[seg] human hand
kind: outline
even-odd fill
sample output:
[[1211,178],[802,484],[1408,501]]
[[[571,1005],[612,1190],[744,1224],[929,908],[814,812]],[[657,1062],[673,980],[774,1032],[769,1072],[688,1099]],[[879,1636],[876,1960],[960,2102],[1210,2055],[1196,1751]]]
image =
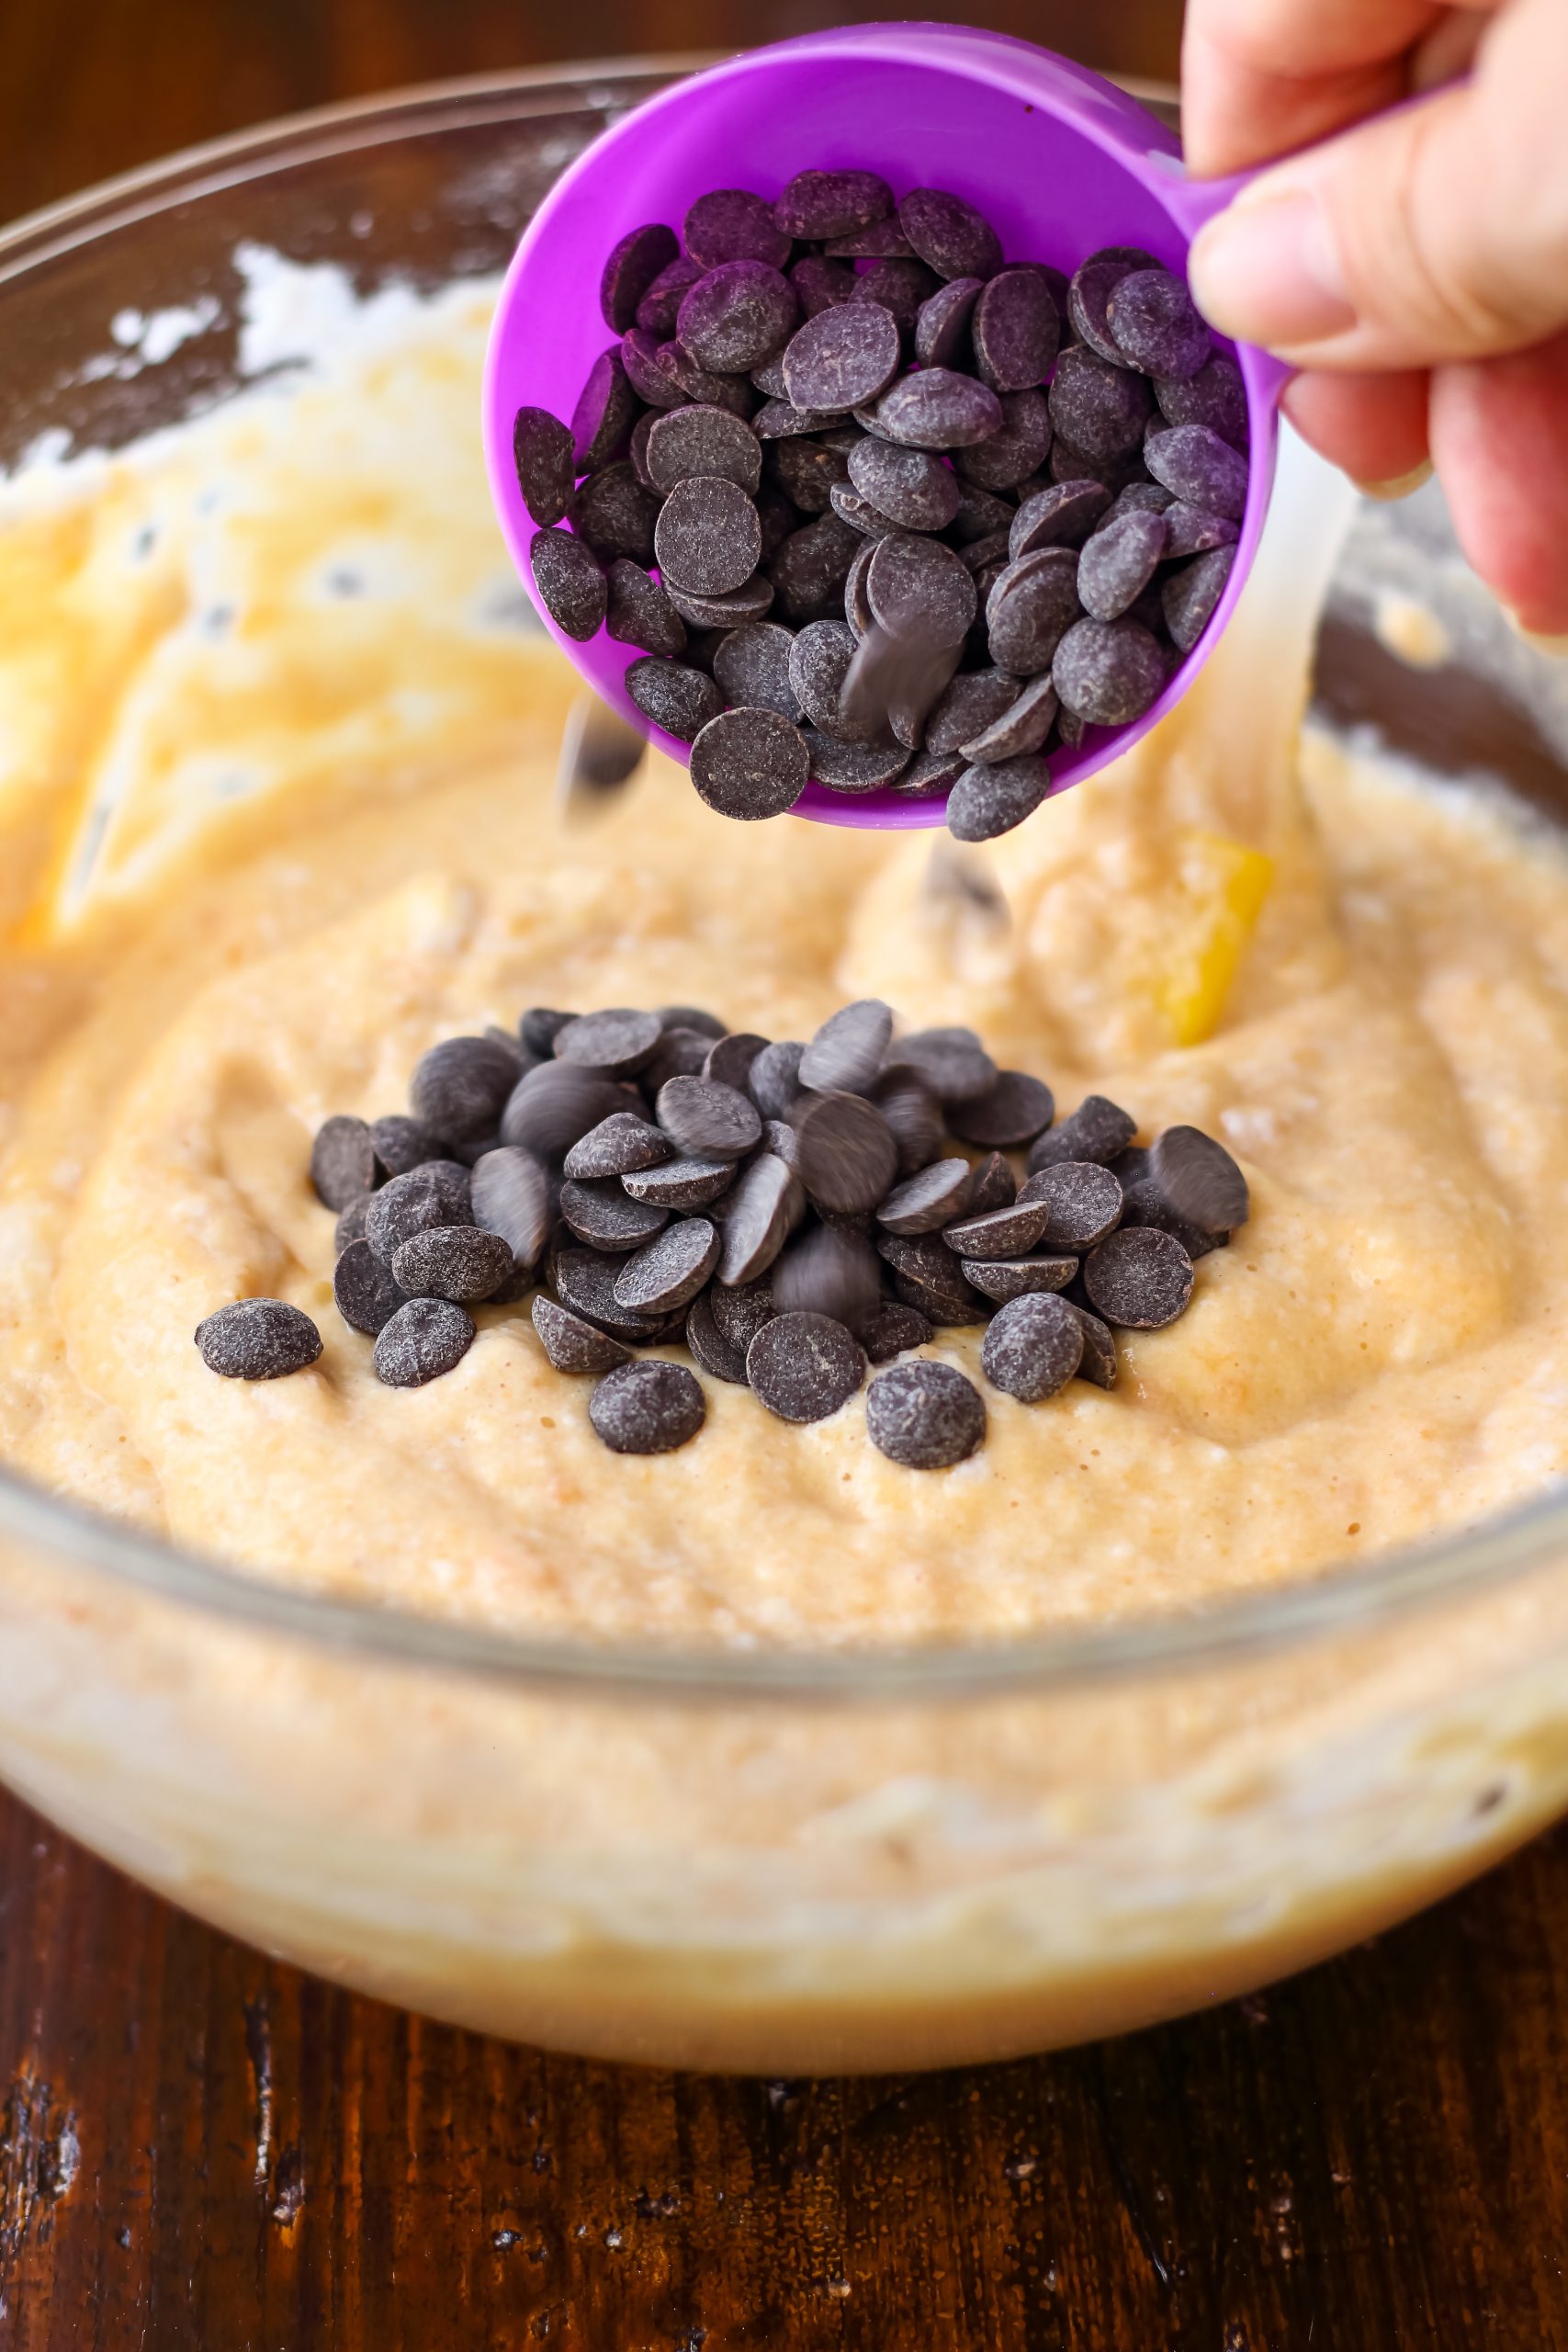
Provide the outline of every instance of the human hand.
[[[1183,104],[1188,159],[1197,174],[1221,174],[1276,162],[1194,241],[1190,265],[1195,298],[1220,332],[1271,347],[1302,370],[1287,390],[1284,407],[1306,439],[1365,484],[1391,486],[1433,459],[1467,557],[1527,629],[1568,633],[1568,6],[1551,0],[1189,0],[1183,59]],[[1364,119],[1425,90],[1421,104],[1373,122]]]

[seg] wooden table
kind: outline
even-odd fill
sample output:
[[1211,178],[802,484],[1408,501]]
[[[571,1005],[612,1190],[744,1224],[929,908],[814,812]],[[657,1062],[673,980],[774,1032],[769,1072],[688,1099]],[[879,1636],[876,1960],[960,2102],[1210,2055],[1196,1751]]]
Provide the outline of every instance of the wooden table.
[[[765,2084],[625,2072],[485,2042],[333,1991],[190,1923],[0,1797],[0,2346],[19,2352],[807,2352],[834,2345],[868,2352],[1404,2352],[1568,2347],[1568,1834],[1550,1838],[1424,1920],[1283,1987],[1196,2020],[1048,2060],[902,2080]],[[10,0],[0,16],[0,214],[13,213],[155,153],[272,113],[400,83],[555,57],[728,45],[866,13],[806,0],[581,0],[570,10],[514,0]],[[1168,74],[1175,68],[1176,0],[1046,0],[957,13],[1044,38],[1127,71]]]

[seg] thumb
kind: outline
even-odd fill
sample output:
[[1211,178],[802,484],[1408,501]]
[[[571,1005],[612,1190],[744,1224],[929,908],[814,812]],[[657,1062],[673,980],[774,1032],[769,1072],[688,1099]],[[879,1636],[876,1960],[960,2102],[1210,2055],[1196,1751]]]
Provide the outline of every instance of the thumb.
[[1524,348],[1568,323],[1568,153],[1561,136],[1562,91],[1568,86],[1568,12],[1559,0],[1516,0],[1487,28],[1474,79],[1361,126],[1261,174],[1195,240],[1190,263],[1194,294],[1204,313],[1223,333],[1270,346],[1302,366],[1366,369],[1421,367]]

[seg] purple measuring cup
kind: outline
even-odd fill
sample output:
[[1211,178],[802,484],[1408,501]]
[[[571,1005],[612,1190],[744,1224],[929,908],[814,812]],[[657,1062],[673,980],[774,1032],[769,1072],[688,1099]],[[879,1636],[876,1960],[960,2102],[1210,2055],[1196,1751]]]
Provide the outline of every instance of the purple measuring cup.
[[[713,187],[743,186],[771,198],[802,168],[871,168],[901,193],[918,185],[944,187],[972,202],[995,224],[1008,259],[1046,261],[1069,273],[1097,247],[1135,244],[1182,274],[1192,235],[1235,192],[1239,181],[1190,182],[1174,136],[1138,103],[1082,65],[1011,37],[934,23],[886,23],[839,28],[747,52],[665,89],[605,131],[557,182],[527,229],[502,288],[489,348],[483,396],[486,463],[495,505],[511,555],[547,628],[602,698],[682,764],[691,748],[650,725],[625,691],[625,672],[637,652],[603,633],[586,644],[568,639],[542,608],[527,557],[534,526],[521,500],[512,452],[513,418],[525,403],[570,417],[592,363],[610,341],[596,299],[604,259],[624,233],[649,220],[678,226],[693,199]],[[1089,729],[1079,750],[1051,754],[1055,791],[1083,780],[1149,729],[1186,692],[1233,612],[1257,549],[1272,486],[1279,393],[1291,372],[1266,352],[1234,345],[1246,390],[1251,436],[1249,489],[1235,566],[1210,625],[1150,710],[1121,729]],[[919,829],[943,821],[943,799],[906,798],[890,790],[843,796],[810,783],[792,813],[855,828]]]

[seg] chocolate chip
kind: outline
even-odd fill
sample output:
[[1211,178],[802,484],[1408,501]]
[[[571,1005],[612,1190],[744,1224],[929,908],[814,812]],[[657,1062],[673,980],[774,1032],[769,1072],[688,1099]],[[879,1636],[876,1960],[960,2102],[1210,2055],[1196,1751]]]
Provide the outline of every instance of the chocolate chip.
[[512,1250],[502,1237],[468,1225],[434,1227],[414,1234],[395,1251],[390,1269],[397,1287],[408,1296],[439,1297],[461,1303],[490,1298],[516,1271]]
[[541,529],[530,542],[530,563],[536,585],[552,620],[574,641],[585,642],[595,636],[606,617],[608,593],[604,575],[585,542],[560,529]]
[[1186,284],[1170,271],[1159,268],[1128,273],[1111,288],[1106,307],[1106,322],[1118,350],[1134,368],[1150,376],[1183,379],[1196,374],[1213,352],[1210,331],[1195,307]]
[[685,1328],[685,1342],[700,1369],[709,1375],[733,1385],[746,1385],[745,1356],[724,1338],[714,1319],[712,1302],[716,1293],[711,1288],[703,1292],[690,1304]]
[[1228,545],[1201,555],[1164,581],[1161,604],[1171,638],[1183,653],[1192,651],[1217,607],[1233,568],[1237,549]]
[[626,374],[618,345],[604,352],[594,363],[575,408],[570,426],[575,473],[580,476],[592,474],[611,461],[629,433],[638,413],[638,401]]
[[761,441],[773,444],[822,434],[839,420],[839,412],[796,407],[789,401],[770,400],[752,420],[752,428]]
[[1050,1294],[1028,1293],[1004,1304],[991,1322],[981,1350],[981,1369],[992,1385],[1025,1403],[1039,1403],[1058,1393],[1077,1373],[1084,1351],[1084,1332],[1069,1304]]
[[1140,1178],[1121,1178],[1123,1187],[1122,1227],[1149,1226],[1169,1232],[1179,1239],[1195,1262],[1223,1245],[1227,1237],[1212,1235],[1179,1215],[1153,1178],[1146,1175]]
[[761,481],[761,447],[749,424],[720,407],[694,402],[658,419],[649,434],[647,455],[649,477],[656,490],[667,493],[690,478],[704,476],[727,479],[753,497]]
[[947,828],[955,840],[973,842],[998,837],[1020,824],[1042,804],[1053,788],[1049,766],[1043,757],[1029,754],[992,765],[968,767],[950,795],[947,809]]
[[1150,1153],[1150,1173],[1177,1213],[1208,1234],[1228,1233],[1247,1221],[1250,1199],[1245,1176],[1231,1154],[1216,1140],[1189,1125],[1167,1128],[1157,1135]]
[[[689,398],[666,369],[660,357],[664,346],[660,339],[641,329],[634,329],[622,340],[622,362],[635,392],[655,411],[671,412],[682,406]],[[651,491],[654,487],[647,464],[647,445],[658,415],[646,413],[638,418],[628,440],[628,458],[639,481]]]
[[990,1260],[1021,1256],[1033,1250],[1046,1229],[1048,1211],[1040,1202],[1017,1201],[978,1215],[969,1214],[942,1227],[942,1240],[959,1257]]
[[1192,1261],[1179,1239],[1157,1227],[1126,1227],[1113,1232],[1086,1258],[1083,1280],[1092,1304],[1109,1324],[1140,1329],[1160,1329],[1178,1318],[1190,1302],[1194,1280]]
[[622,1180],[625,1189],[634,1199],[685,1212],[708,1204],[728,1190],[738,1171],[733,1161],[677,1158],[656,1169],[627,1173]]
[[698,1028],[665,1025],[652,1058],[638,1074],[638,1087],[645,1100],[652,1102],[660,1087],[675,1076],[701,1076],[713,1042],[711,1033]]
[[976,672],[961,672],[952,681],[932,709],[926,729],[926,750],[941,753],[956,751],[963,743],[986,729],[1012,706],[1021,692],[1020,680],[1010,673],[994,668]]
[[654,655],[669,657],[683,653],[687,644],[687,631],[662,585],[650,578],[640,566],[624,558],[612,563],[608,576],[608,635]]
[[371,1123],[370,1136],[378,1168],[390,1177],[404,1173],[426,1161],[443,1156],[443,1147],[437,1136],[418,1120],[400,1114],[389,1114]]
[[878,1108],[893,1134],[897,1154],[897,1174],[904,1178],[931,1164],[941,1153],[943,1130],[942,1114],[935,1099],[912,1070],[893,1064],[863,1090]]
[[950,1126],[963,1140],[990,1149],[1022,1148],[1049,1125],[1055,1111],[1052,1091],[1038,1079],[1018,1070],[1002,1070],[987,1094],[951,1107],[948,1114]]
[[805,1046],[794,1041],[777,1041],[766,1046],[751,1064],[748,1076],[748,1090],[764,1120],[783,1119],[802,1091],[798,1074]]
[[[716,596],[699,596],[682,592],[671,585],[668,588],[671,603],[685,621],[698,631],[713,631],[715,639],[738,627],[761,620],[772,607],[775,594],[771,582],[760,572],[737,590]],[[699,659],[698,644],[694,639],[688,650],[688,660],[694,664]],[[705,665],[711,671],[711,650]]]
[[723,708],[723,696],[712,679],[687,666],[653,656],[632,662],[625,674],[626,688],[632,700],[649,720],[678,740],[693,741],[705,725]]
[[858,725],[840,710],[842,690],[855,650],[854,638],[843,621],[825,619],[808,624],[793,639],[789,658],[790,687],[804,715],[837,739],[850,740],[877,731],[875,725]]
[[547,1246],[554,1221],[552,1188],[545,1169],[528,1150],[508,1146],[485,1154],[475,1166],[471,1182],[471,1211],[477,1227],[501,1238],[511,1250],[515,1266],[523,1271],[536,1267]]
[[785,1118],[765,1118],[763,1124],[763,1143],[765,1148],[798,1175],[799,1171],[798,1136],[793,1125]]
[[937,1328],[963,1328],[982,1325],[988,1319],[989,1307],[964,1284],[961,1296],[953,1297],[900,1272],[894,1279],[899,1301],[919,1314],[928,1322]]
[[513,457],[520,492],[532,521],[540,527],[551,527],[563,518],[575,487],[572,436],[561,421],[540,408],[524,406],[516,411],[513,426]]
[[525,1012],[519,1023],[519,1034],[525,1049],[542,1059],[553,1055],[554,1039],[559,1029],[575,1015],[570,1012],[545,1007],[533,1007]]
[[1071,346],[1060,355],[1049,396],[1050,417],[1055,431],[1091,460],[1119,458],[1139,448],[1154,408],[1153,395],[1144,379],[1123,367],[1114,366],[1083,346]]
[[1098,480],[1087,479],[1056,483],[1033,492],[1021,503],[1009,531],[1009,554],[1013,561],[1046,547],[1078,547],[1111,505],[1111,494]]
[[423,1125],[453,1141],[464,1142],[495,1133],[505,1104],[520,1076],[516,1052],[483,1036],[459,1036],[442,1041],[423,1056],[412,1072],[410,1091],[412,1112]]
[[800,704],[789,682],[789,662],[795,639],[793,633],[775,622],[748,624],[727,634],[716,653],[714,668],[716,684],[732,706],[772,710],[794,723],[801,715]]
[[769,1042],[755,1033],[728,1033],[714,1041],[700,1075],[704,1078],[746,1092],[750,1066]]
[[991,658],[998,667],[1022,679],[1050,671],[1057,647],[1080,615],[1076,582],[1079,558],[1071,549],[1050,546],[1007,565],[987,599],[986,622]]
[[865,593],[865,578],[876,542],[868,537],[863,540],[844,582],[842,601],[844,616],[858,643],[876,626]]
[[976,302],[971,329],[977,374],[992,390],[1004,394],[1039,386],[1055,367],[1060,337],[1060,321],[1049,287],[1034,270],[1008,267],[990,279]]
[[990,1091],[998,1077],[997,1067],[973,1029],[957,1025],[925,1029],[900,1039],[897,1051],[898,1062],[913,1070],[943,1105],[975,1102]]
[[831,260],[821,254],[807,254],[791,266],[786,274],[798,298],[804,316],[810,318],[830,306],[852,299],[855,284],[853,268],[844,262]]
[[877,1222],[888,1231],[901,1236],[935,1232],[959,1216],[970,1203],[971,1170],[965,1159],[953,1157],[938,1159],[907,1179],[887,1194],[876,1210]]
[[1078,1273],[1079,1259],[1076,1256],[1026,1254],[1007,1260],[963,1258],[960,1268],[966,1282],[987,1297],[1001,1304],[1026,1295],[1060,1292]]
[[630,462],[622,460],[604,468],[584,481],[576,493],[570,514],[574,531],[603,562],[621,556],[647,563],[654,554],[654,534],[660,510],[658,498],[639,481]]
[[761,1402],[779,1418],[800,1425],[814,1422],[835,1413],[863,1385],[866,1363],[858,1342],[841,1323],[815,1312],[775,1315],[753,1338],[747,1351],[747,1379]]
[[1044,1169],[1069,1161],[1107,1165],[1130,1145],[1136,1131],[1136,1120],[1109,1099],[1090,1093],[1072,1114],[1043,1136],[1031,1148],[1027,1165],[1031,1178]]
[[679,254],[656,275],[637,305],[635,324],[665,339],[674,336],[680,302],[687,289],[705,274],[702,265],[687,255]]
[[1155,266],[1152,257],[1128,249],[1111,249],[1090,255],[1073,275],[1068,288],[1067,315],[1072,331],[1090,352],[1108,363],[1126,368],[1129,364],[1111,331],[1107,312],[1110,297],[1122,279],[1137,268]]
[[623,1265],[615,1279],[615,1295],[618,1306],[641,1314],[665,1314],[689,1303],[709,1278],[718,1261],[722,1241],[717,1227],[705,1217],[689,1217],[673,1225],[638,1250]]
[[800,436],[774,440],[771,447],[769,467],[790,501],[804,513],[818,515],[831,508],[833,489],[848,484],[847,461],[843,454],[828,449],[818,441]]
[[841,413],[871,402],[895,377],[901,362],[898,322],[888,310],[870,300],[848,301],[821,311],[798,328],[784,349],[783,369],[789,402],[798,409]]
[[940,1235],[934,1233],[906,1236],[881,1231],[874,1237],[874,1247],[881,1257],[893,1267],[900,1282],[917,1284],[923,1296],[911,1301],[937,1323],[964,1323],[984,1318],[963,1275],[959,1261]]
[[908,193],[897,206],[898,222],[915,253],[947,281],[964,277],[990,278],[1001,266],[1001,245],[996,232],[979,212],[957,196],[940,189],[920,187]]
[[553,1368],[563,1374],[600,1374],[634,1361],[626,1348],[582,1317],[541,1293],[535,1296],[531,1309],[533,1324]]
[[751,577],[761,558],[761,524],[753,501],[739,484],[717,475],[687,477],[677,484],[660,509],[655,534],[655,548],[660,571],[671,588],[700,595],[724,594],[743,585]]
[[655,1115],[682,1158],[737,1160],[756,1146],[761,1136],[761,1116],[750,1101],[731,1085],[699,1076],[678,1076],[667,1081],[659,1092]]
[[807,751],[810,776],[832,789],[848,793],[867,792],[895,783],[908,763],[909,751],[897,742],[843,743],[810,727],[803,730]]
[[566,1156],[563,1171],[567,1178],[579,1181],[615,1178],[666,1163],[672,1156],[670,1141],[658,1128],[630,1111],[617,1111],[608,1115],[573,1145]]
[[1238,520],[1245,514],[1249,471],[1247,459],[1209,426],[1190,424],[1149,433],[1144,446],[1145,460],[1152,476],[1183,503]]
[[625,1253],[639,1248],[661,1230],[668,1221],[669,1210],[631,1199],[617,1178],[607,1177],[592,1180],[570,1180],[562,1185],[559,1205],[561,1216],[572,1233],[586,1245],[612,1254]]
[[582,1068],[553,1061],[527,1073],[513,1090],[502,1116],[501,1134],[503,1145],[522,1148],[547,1163],[560,1161],[570,1147],[613,1112],[628,1107],[616,1087],[608,1078]]
[[665,224],[647,224],[626,232],[612,249],[604,266],[600,285],[600,307],[606,322],[614,331],[624,334],[636,319],[638,307],[661,272],[677,257],[680,248],[675,233]]
[[708,271],[722,264],[749,259],[782,268],[791,251],[792,235],[780,225],[774,208],[749,190],[727,188],[708,192],[695,200],[685,214],[682,234],[685,250]]
[[1018,1197],[1019,1187],[1010,1164],[1000,1150],[993,1149],[974,1168],[967,1213],[976,1216],[1012,1204]]
[[884,1455],[904,1467],[943,1470],[970,1457],[984,1442],[987,1429],[986,1404],[972,1383],[955,1367],[931,1359],[893,1367],[872,1382],[866,1400],[866,1434]]
[[872,1365],[890,1363],[897,1356],[930,1343],[933,1328],[928,1319],[914,1308],[899,1301],[884,1300],[870,1319],[859,1325],[856,1335]]
[[790,237],[817,242],[840,237],[894,214],[895,198],[887,183],[874,172],[856,170],[806,170],[793,176],[773,209],[776,226]]
[[908,346],[915,333],[919,313],[925,303],[938,289],[938,281],[925,264],[913,257],[896,256],[874,260],[867,270],[858,277],[850,300],[856,304],[874,304],[889,312],[899,331],[901,349]]
[[1108,524],[1124,513],[1134,511],[1166,514],[1177,504],[1170,492],[1151,481],[1136,480],[1124,484],[1105,512],[1103,519]]
[[1248,435],[1246,390],[1237,364],[1226,354],[1215,353],[1194,375],[1186,379],[1156,379],[1154,389],[1162,416],[1171,425],[1201,424],[1238,450],[1246,450]]
[[783,814],[799,798],[808,778],[808,754],[799,730],[776,711],[761,707],[725,710],[707,723],[693,745],[690,769],[693,785],[705,804],[722,815],[743,820],[759,820]]
[[364,1120],[347,1114],[327,1118],[314,1138],[310,1159],[310,1177],[319,1200],[331,1210],[343,1211],[360,1195],[372,1191],[377,1182],[377,1166],[372,1130]]
[[667,374],[687,401],[721,407],[744,419],[751,419],[759,405],[759,395],[745,374],[716,370],[704,366],[676,339],[659,346],[655,364]]
[[844,581],[861,544],[858,535],[830,513],[788,535],[768,567],[782,617],[796,625],[841,614]]
[[977,600],[974,581],[954,551],[935,540],[899,531],[877,542],[866,575],[866,593],[874,617],[897,639],[920,641],[934,650],[960,644],[977,615]]
[[355,1329],[374,1338],[404,1303],[406,1295],[389,1267],[378,1259],[364,1238],[347,1244],[333,1272],[333,1298],[341,1317]]
[[1123,1210],[1123,1195],[1120,1181],[1104,1166],[1095,1161],[1061,1160],[1032,1174],[1025,1183],[1020,1199],[1045,1210],[1039,1240],[1044,1251],[1083,1253],[1100,1242],[1115,1228]]
[[1168,526],[1166,515],[1144,511],[1129,511],[1103,526],[1087,540],[1080,556],[1077,585],[1080,602],[1092,619],[1108,624],[1123,615],[1146,587],[1167,552]]
[[399,1247],[417,1232],[434,1227],[473,1222],[469,1171],[448,1160],[431,1161],[403,1175],[392,1179],[374,1195],[366,1216],[366,1239],[378,1259],[389,1265]]
[[452,1371],[466,1354],[476,1335],[475,1322],[463,1307],[444,1298],[425,1296],[412,1298],[389,1319],[375,1340],[374,1363],[377,1375],[387,1385],[409,1388],[422,1386]]
[[1124,725],[1143,715],[1158,697],[1166,683],[1165,662],[1157,640],[1138,622],[1128,617],[1108,622],[1084,617],[1065,633],[1053,657],[1052,677],[1062,703],[1088,723],[1110,726]]
[[351,1243],[363,1238],[366,1218],[373,1194],[367,1191],[357,1194],[339,1214],[334,1227],[333,1246],[335,1256],[340,1256]]
[[558,1030],[553,1047],[555,1058],[607,1078],[627,1078],[648,1064],[661,1035],[661,1024],[656,1013],[619,1007],[573,1018]]
[[873,1209],[886,1194],[897,1172],[897,1150],[890,1127],[878,1110],[863,1097],[850,1092],[831,1092],[808,1102],[795,1120],[802,1177],[813,1203],[829,1211],[850,1212]]
[[740,374],[762,363],[786,341],[800,317],[796,292],[778,268],[753,258],[734,258],[710,269],[682,298],[678,316],[677,341],[685,353],[712,374]]
[[960,449],[955,461],[964,478],[992,492],[1016,488],[1029,481],[1043,462],[1052,447],[1053,425],[1045,394],[1035,388],[1006,393],[1000,397],[1001,421],[993,432],[972,446]]
[[860,1000],[841,1007],[821,1024],[807,1046],[798,1068],[799,1085],[818,1092],[840,1091],[857,1093],[867,1091],[882,1067],[891,1035],[893,1018],[891,1008],[879,999]]
[[1079,1323],[1083,1340],[1083,1354],[1076,1376],[1108,1391],[1116,1387],[1118,1368],[1114,1339],[1107,1325],[1097,1316],[1075,1301],[1066,1301]]
[[655,1454],[675,1451],[698,1434],[705,1419],[705,1403],[700,1384],[686,1367],[660,1360],[622,1364],[599,1381],[589,1398],[589,1419],[595,1432],[611,1450],[623,1454]]
[[553,1253],[547,1269],[550,1281],[562,1304],[573,1312],[630,1345],[645,1344],[661,1331],[661,1317],[633,1312],[622,1306],[615,1297],[615,1284],[624,1261],[587,1249],[561,1249]]
[[705,1295],[711,1306],[715,1326],[727,1345],[736,1350],[743,1361],[752,1338],[775,1314],[770,1282],[765,1278],[737,1285],[714,1284]]
[[1234,520],[1175,500],[1164,515],[1168,533],[1164,553],[1166,560],[1179,560],[1230,545],[1239,537],[1239,526]]
[[973,378],[935,366],[898,379],[872,404],[858,413],[868,430],[901,445],[940,451],[971,447],[1001,429],[1005,414],[999,397]]
[[829,257],[850,259],[913,258],[913,250],[896,216],[871,223],[828,242],[826,250]]
[[964,367],[967,359],[970,321],[984,281],[975,277],[964,277],[945,283],[921,305],[914,326],[914,356],[920,368]]
[[774,1264],[804,1204],[798,1180],[788,1164],[772,1153],[763,1151],[750,1161],[726,1199],[717,1280],[721,1286],[751,1285]]
[[247,1298],[223,1306],[203,1319],[197,1328],[194,1339],[208,1369],[220,1376],[254,1382],[283,1377],[308,1367],[321,1356],[322,1343],[315,1323],[299,1309],[285,1302],[265,1298]]
[[937,531],[950,524],[959,510],[960,488],[957,477],[929,451],[902,447],[866,436],[858,443],[847,460],[850,482],[890,525],[908,531]]
[[863,1235],[818,1224],[790,1245],[772,1271],[772,1296],[778,1315],[807,1314],[828,1317],[854,1331],[874,1316],[880,1304],[881,1274],[876,1255]]
[[1035,676],[994,722],[963,746],[963,754],[967,763],[990,765],[1043,751],[1057,714],[1059,701],[1053,680],[1047,673]]

